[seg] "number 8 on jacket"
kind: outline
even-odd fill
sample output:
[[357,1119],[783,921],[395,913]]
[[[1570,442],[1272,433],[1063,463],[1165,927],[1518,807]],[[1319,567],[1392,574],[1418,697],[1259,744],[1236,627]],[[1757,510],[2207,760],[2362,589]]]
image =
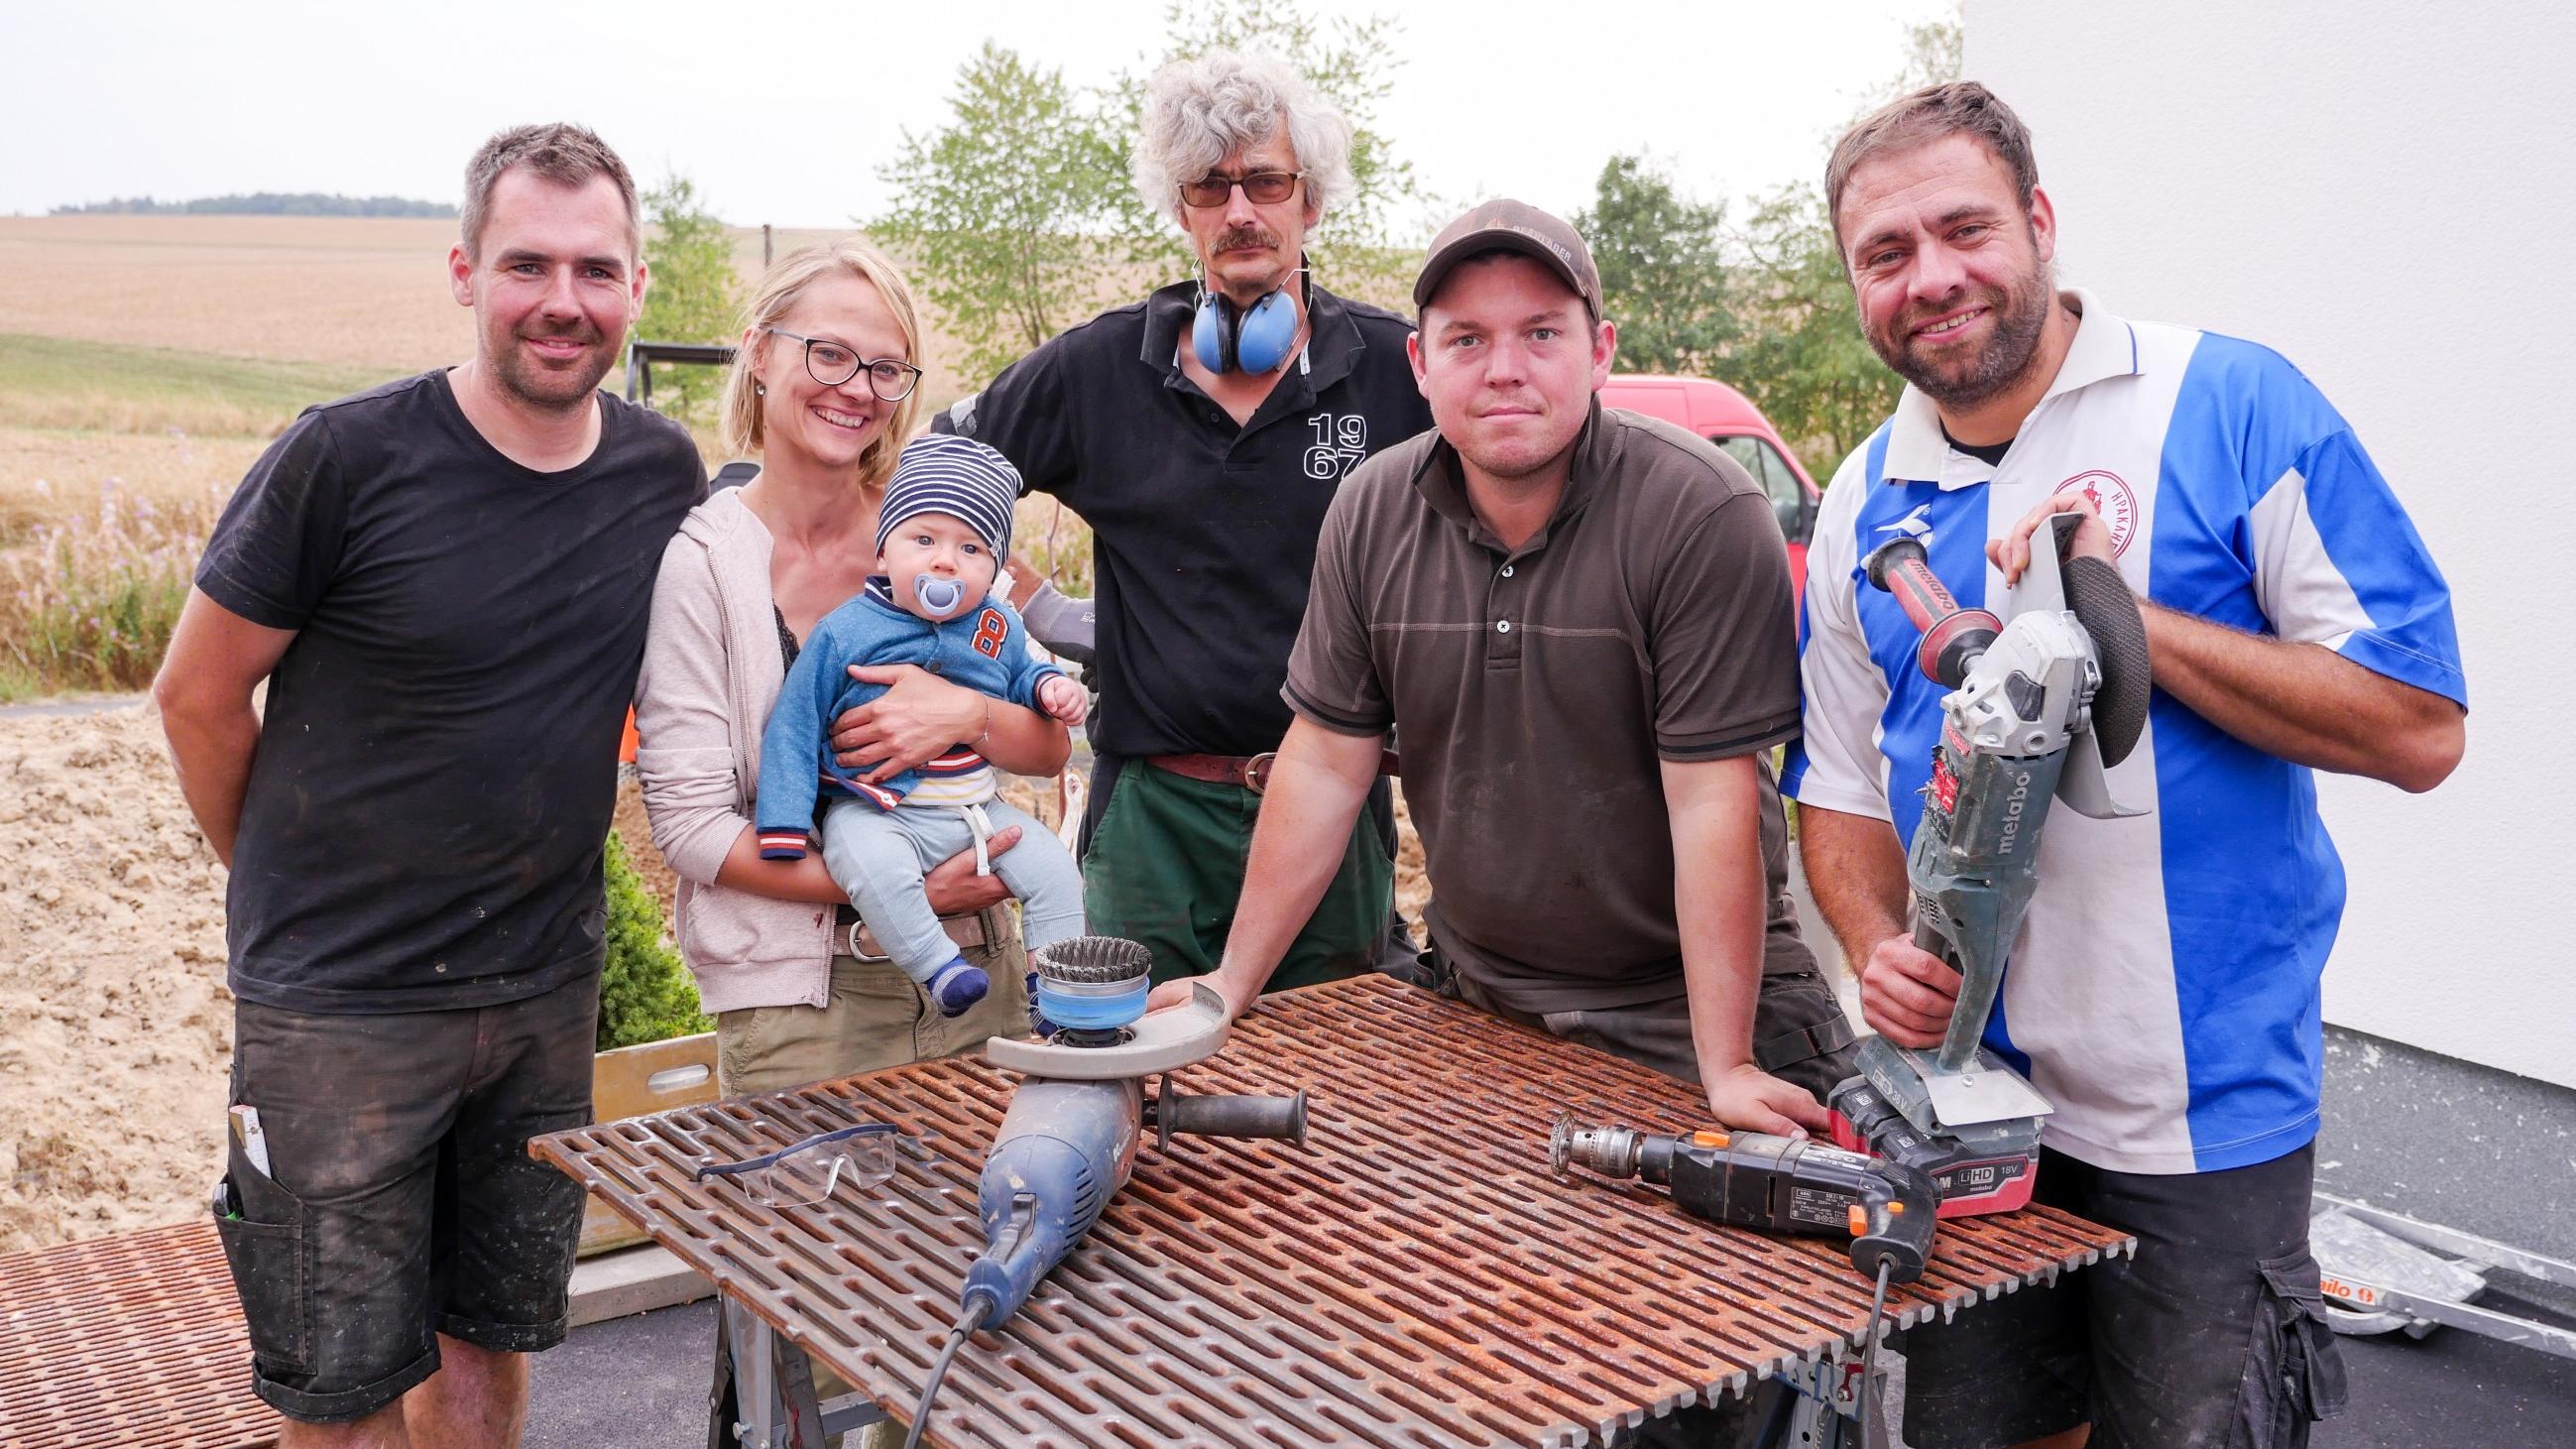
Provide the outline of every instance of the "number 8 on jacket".
[[971,646],[977,652],[991,658],[999,659],[1006,634],[1007,626],[1003,615],[996,609],[986,608],[979,619],[977,629],[971,640]]

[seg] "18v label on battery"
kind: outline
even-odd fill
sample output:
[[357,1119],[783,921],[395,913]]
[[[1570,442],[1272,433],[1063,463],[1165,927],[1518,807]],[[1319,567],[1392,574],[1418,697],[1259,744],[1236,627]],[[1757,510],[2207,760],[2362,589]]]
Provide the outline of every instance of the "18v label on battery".
[[1939,1172],[1935,1178],[1936,1191],[1945,1198],[1960,1193],[1982,1193],[2018,1179],[2030,1170],[2031,1164],[2027,1158],[2014,1157],[2004,1159],[1964,1164]]

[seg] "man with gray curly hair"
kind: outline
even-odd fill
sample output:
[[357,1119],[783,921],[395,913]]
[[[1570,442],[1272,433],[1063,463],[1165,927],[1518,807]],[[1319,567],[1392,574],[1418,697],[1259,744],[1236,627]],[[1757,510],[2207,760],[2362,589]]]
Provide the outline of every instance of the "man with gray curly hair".
[[[1212,970],[1230,929],[1268,764],[1291,719],[1280,692],[1304,607],[1319,528],[1343,476],[1364,458],[1431,425],[1405,356],[1410,320],[1315,286],[1306,266],[1306,237],[1353,190],[1350,123],[1282,59],[1220,50],[1167,65],[1151,79],[1133,169],[1140,196],[1188,237],[1198,273],[1056,336],[935,419],[933,428],[976,438],[1007,455],[1031,489],[1055,494],[1095,528],[1100,705],[1090,732],[1097,761],[1082,846],[1090,927],[1149,945],[1158,981]],[[1279,988],[1339,978],[1370,968],[1389,937],[1394,833],[1389,789],[1381,777],[1324,899],[1271,980]],[[1019,599],[1036,629],[1057,602],[1041,587]]]

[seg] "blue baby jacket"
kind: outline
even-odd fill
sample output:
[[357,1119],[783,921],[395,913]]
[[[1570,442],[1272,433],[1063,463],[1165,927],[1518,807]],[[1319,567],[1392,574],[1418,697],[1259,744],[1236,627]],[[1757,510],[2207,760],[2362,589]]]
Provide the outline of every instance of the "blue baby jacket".
[[859,594],[820,620],[789,670],[765,730],[755,824],[763,859],[802,859],[819,792],[837,791],[892,809],[927,775],[961,775],[987,766],[974,748],[960,743],[923,766],[877,784],[864,783],[837,765],[829,741],[830,726],[842,713],[878,697],[889,687],[850,679],[846,665],[919,665],[954,684],[1034,709],[1039,682],[1063,671],[1030,655],[1024,624],[1008,603],[995,597],[956,619],[936,624],[905,611],[894,602],[888,577],[874,576]]

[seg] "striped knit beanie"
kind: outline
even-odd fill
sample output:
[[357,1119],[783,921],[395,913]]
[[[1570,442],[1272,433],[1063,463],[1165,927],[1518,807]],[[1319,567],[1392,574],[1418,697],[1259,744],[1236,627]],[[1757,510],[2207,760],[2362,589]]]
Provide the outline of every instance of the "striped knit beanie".
[[987,445],[953,434],[927,433],[904,446],[883,497],[875,542],[880,554],[893,530],[906,519],[924,514],[941,514],[959,519],[975,530],[994,551],[997,569],[1009,555],[1014,505],[1021,490],[1021,476],[1005,457]]

